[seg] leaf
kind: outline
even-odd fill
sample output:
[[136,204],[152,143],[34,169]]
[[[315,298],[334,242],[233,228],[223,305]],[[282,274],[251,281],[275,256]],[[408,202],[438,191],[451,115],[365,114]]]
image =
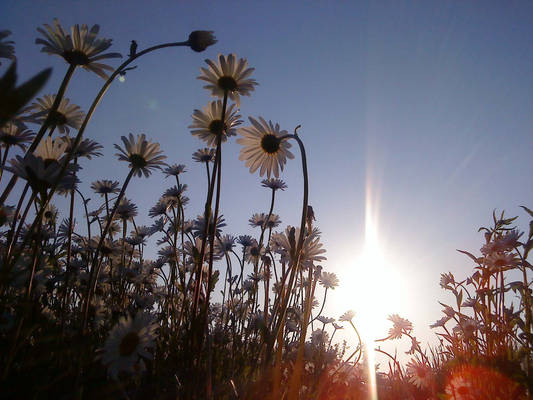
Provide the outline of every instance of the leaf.
[[16,62],[13,62],[4,75],[0,79],[0,127],[15,116],[20,109],[30,101],[44,85],[50,77],[52,69],[50,68],[44,70],[17,88],[15,86],[17,77],[16,70]]
[[463,291],[462,288],[457,296],[456,295],[457,306],[460,311],[461,307],[461,306],[463,298]]
[[533,217],[533,211],[527,207],[525,206],[519,206],[522,208],[532,217]]
[[461,250],[457,249],[455,249],[459,252],[464,254],[468,256],[475,262],[479,264],[480,262],[478,258],[477,258],[472,254],[466,251]]

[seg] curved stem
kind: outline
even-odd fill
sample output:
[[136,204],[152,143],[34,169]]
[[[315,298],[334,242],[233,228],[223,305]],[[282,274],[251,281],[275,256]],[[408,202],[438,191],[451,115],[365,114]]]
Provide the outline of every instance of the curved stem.
[[[188,41],[182,42],[174,42],[153,46],[138,53],[132,57],[129,58],[117,68],[114,71],[104,84],[93,101],[77,134],[72,145],[72,149],[76,149],[81,141],[85,130],[97,107],[109,87],[116,77],[121,73],[123,69],[136,59],[144,55],[159,49],[170,47],[185,46],[189,45]],[[55,192],[59,183],[63,177],[70,162],[74,156],[74,150],[65,155],[62,167],[55,181],[50,190],[46,200],[39,214],[44,213],[44,210]],[[8,184],[8,186],[0,198],[0,204],[4,203],[12,188],[16,182],[16,177],[10,189]],[[36,221],[43,216],[41,215],[37,215],[29,230],[31,234],[36,228]],[[57,97],[59,97],[60,92],[59,91],[54,103],[58,102]],[[19,255],[17,255],[13,263],[18,259]]]

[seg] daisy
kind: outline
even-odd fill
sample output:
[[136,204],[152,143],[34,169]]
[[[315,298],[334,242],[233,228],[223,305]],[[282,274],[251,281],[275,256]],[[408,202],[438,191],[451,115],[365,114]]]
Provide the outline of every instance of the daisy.
[[288,150],[292,145],[288,142],[280,138],[287,135],[287,130],[280,130],[279,124],[273,124],[270,120],[268,123],[260,116],[259,121],[249,116],[252,126],[248,127],[239,128],[238,132],[241,138],[237,139],[237,143],[244,145],[240,152],[239,159],[245,162],[246,167],[249,167],[251,173],[254,173],[260,167],[260,177],[266,173],[268,179],[272,174],[278,179],[279,173],[283,168],[288,159],[293,159],[294,155]]
[[213,31],[193,31],[189,36],[188,40],[188,44],[191,49],[197,52],[202,52],[208,47],[216,43],[217,41],[214,35],[213,36]]
[[339,321],[344,322],[351,322],[355,315],[354,311],[350,310],[349,310],[339,317]]
[[138,207],[128,199],[124,196],[120,201],[119,205],[117,207],[115,215],[118,219],[125,221],[130,220],[137,216],[138,212]]
[[[195,237],[203,238],[205,234],[206,230],[205,221],[205,217],[200,215],[195,219],[193,229],[193,233]],[[216,226],[216,230],[215,235],[216,237],[220,236],[222,229],[220,229],[226,226],[224,217],[221,215],[217,217]],[[207,233],[209,234],[213,227],[213,219],[211,216],[209,223],[209,229]]]
[[140,366],[139,363],[143,359],[152,359],[152,354],[146,349],[152,349],[155,345],[155,331],[157,327],[154,323],[151,315],[144,313],[138,313],[134,318],[128,317],[122,317],[117,324],[111,331],[108,338],[105,343],[100,356],[102,363],[107,365],[108,373],[116,379],[121,371],[129,372],[133,372]]
[[248,79],[255,68],[249,68],[247,60],[242,58],[237,62],[235,54],[231,54],[226,57],[219,54],[217,63],[211,60],[204,60],[208,64],[208,68],[201,68],[202,75],[197,78],[208,83],[204,88],[210,90],[212,96],[222,98],[226,92],[230,99],[239,106],[240,102],[240,95],[244,95],[249,96],[254,89],[257,83],[254,79]]
[[286,190],[287,186],[283,180],[274,178],[268,178],[270,179],[265,179],[261,182],[263,187],[266,187],[271,189],[274,191],[281,189],[282,190]]
[[410,382],[419,388],[429,388],[431,384],[432,377],[431,370],[428,366],[416,359],[412,359],[407,365],[407,372],[409,376],[409,382]]
[[80,158],[84,157],[90,160],[94,157],[98,157],[102,155],[100,151],[104,147],[97,142],[90,139],[85,139],[81,140],[75,150],[74,147],[75,140],[69,136],[65,136],[61,138],[67,143],[67,147],[66,152],[73,153],[75,158]]
[[54,27],[44,24],[45,30],[37,27],[37,31],[43,35],[45,39],[37,38],[35,43],[43,45],[41,51],[52,55],[57,55],[65,59],[66,62],[73,66],[80,66],[95,73],[105,79],[109,79],[105,71],[114,71],[111,66],[97,62],[104,59],[121,57],[120,53],[111,53],[99,54],[111,47],[112,39],[100,39],[96,37],[99,31],[99,25],[95,25],[89,30],[87,25],[83,24],[80,29],[78,23],[71,28],[71,35],[66,33],[56,18],[54,20]]
[[224,235],[216,239],[215,246],[215,251],[218,253],[222,254],[226,254],[232,251],[234,246],[235,246],[235,237],[231,235]]
[[397,339],[401,338],[404,333],[409,333],[412,329],[412,323],[406,319],[401,317],[396,314],[393,314],[388,317],[389,320],[393,322],[393,327],[389,331],[389,337],[392,339]]
[[75,129],[79,129],[85,117],[85,114],[80,107],[74,104],[71,104],[69,98],[63,98],[60,103],[56,111],[51,112],[55,101],[56,95],[45,95],[41,98],[39,98],[23,111],[29,113],[28,118],[31,122],[41,124],[47,121],[51,126],[55,126],[61,134],[70,132],[69,126]]
[[509,268],[515,266],[517,263],[514,253],[497,253],[493,253],[486,257],[485,258],[485,262],[491,271],[492,272],[497,272],[504,271]]
[[34,152],[35,156],[42,158],[45,162],[50,161],[58,161],[62,157],[65,152],[67,148],[67,144],[64,140],[58,139],[54,140],[50,137],[48,137],[40,143]]
[[27,129],[11,122],[7,122],[0,130],[0,145],[7,148],[13,146],[18,146],[23,152],[26,148],[26,144],[31,142],[36,134]]
[[437,321],[433,324],[430,325],[430,328],[444,327],[445,325],[452,317],[446,316]]
[[227,138],[236,135],[236,127],[242,123],[240,116],[235,108],[235,104],[231,104],[226,110],[223,124],[221,119],[223,106],[222,101],[218,100],[210,103],[201,110],[195,109],[192,116],[194,122],[189,127],[193,136],[197,136],[211,147],[216,147],[218,142],[219,135],[222,142],[226,142]]
[[[255,213],[249,220],[250,226],[255,227],[259,227],[263,228],[263,227],[271,229],[277,227],[281,222],[279,216],[275,214],[271,214],[269,218],[267,214],[263,213]],[[268,222],[267,220],[268,217]]]
[[[4,39],[11,34],[11,31],[7,30],[2,30],[4,31],[0,31],[0,58],[12,59],[13,60],[16,58],[14,54],[15,52],[14,45],[13,47],[14,42],[12,41],[6,41],[2,40]],[[0,64],[1,66],[1,61]]]
[[325,325],[331,323],[333,323],[335,320],[333,318],[322,316],[320,316],[316,318],[316,319],[321,322]]
[[254,243],[254,239],[249,235],[240,235],[236,241],[244,248],[245,248],[252,245]]
[[128,137],[122,136],[121,138],[124,144],[124,149],[115,143],[114,147],[121,152],[116,154],[120,161],[127,161],[134,174],[140,177],[144,174],[147,178],[151,173],[151,169],[162,169],[160,168],[166,164],[162,161],[167,157],[163,155],[158,143],[152,143],[152,141],[147,141],[144,134],[137,135],[136,140],[133,135],[130,133]]
[[118,181],[104,180],[97,180],[91,184],[91,188],[94,192],[103,196],[103,195],[108,194],[115,194],[119,192],[119,185],[120,185]]
[[[310,235],[304,232],[305,236],[303,242],[300,258],[300,264],[304,267],[308,267],[314,264],[314,262],[320,262],[326,260],[326,257],[322,255],[327,251],[322,248],[322,244],[318,235],[313,230]],[[275,252],[284,256],[291,255],[295,255],[299,241],[300,229],[288,226],[284,233],[276,233],[272,235],[271,242],[271,246]],[[291,232],[294,228],[294,242],[291,238]],[[291,261],[290,259],[284,261]]]
[[177,176],[181,174],[182,173],[186,172],[186,166],[181,164],[174,164],[170,166],[169,166],[163,170],[165,177],[173,176]]
[[334,273],[322,272],[319,281],[322,286],[327,289],[335,289],[339,284],[339,280],[335,274]]
[[206,163],[214,161],[215,155],[215,149],[205,148],[204,149],[200,149],[193,153],[192,158],[194,161],[202,163]]

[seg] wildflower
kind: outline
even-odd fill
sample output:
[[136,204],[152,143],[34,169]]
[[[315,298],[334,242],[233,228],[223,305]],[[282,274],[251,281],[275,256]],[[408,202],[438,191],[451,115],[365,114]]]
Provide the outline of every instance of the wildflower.
[[188,42],[189,47],[193,50],[197,52],[202,52],[208,47],[216,43],[217,41],[214,35],[213,36],[213,31],[205,31],[199,30],[201,31],[194,31],[189,35]]
[[254,243],[254,239],[249,235],[240,235],[237,240],[237,244],[238,243],[244,247],[242,248],[245,248],[252,245]]
[[325,325],[331,323],[333,323],[335,320],[333,318],[322,316],[320,316],[316,318],[316,319],[321,322]]
[[193,153],[192,157],[194,161],[207,163],[211,161],[214,161],[215,155],[215,149],[203,148],[205,149],[200,149]]
[[35,43],[43,45],[41,51],[52,55],[57,55],[61,57],[68,63],[73,66],[80,66],[95,73],[104,79],[108,78],[106,71],[114,71],[111,66],[97,62],[104,59],[121,57],[120,53],[111,53],[99,54],[111,47],[112,39],[98,39],[99,25],[94,25],[89,31],[87,25],[83,24],[80,29],[78,23],[71,28],[71,32],[72,36],[65,32],[57,19],[54,19],[54,27],[45,24],[46,31],[41,28],[37,28],[37,31],[43,35],[46,39],[37,38]]
[[452,317],[448,316],[445,316],[437,321],[433,324],[430,325],[430,328],[444,327],[445,325]]
[[279,172],[283,170],[284,166],[288,159],[293,159],[294,155],[288,150],[291,146],[289,142],[280,138],[287,135],[287,131],[280,129],[279,124],[273,124],[270,120],[268,123],[260,116],[259,121],[249,116],[252,126],[248,127],[239,128],[238,132],[241,137],[236,142],[244,146],[240,151],[239,159],[245,162],[246,167],[249,167],[251,173],[254,173],[260,167],[260,177],[266,173],[268,179],[273,174],[277,179],[279,176]]
[[454,277],[452,273],[450,272],[446,274],[441,274],[440,281],[440,286],[444,289],[452,288],[450,286],[450,285],[455,283]]
[[[284,233],[276,233],[271,236],[271,246],[274,251],[282,255],[282,260],[289,255],[296,257],[297,243],[298,245],[300,234],[300,229],[288,226]],[[322,248],[322,244],[319,237],[314,230],[310,234],[304,233],[305,237],[304,238],[300,256],[300,264],[304,267],[309,267],[315,262],[320,262],[326,259],[326,257],[321,255],[327,251]],[[294,241],[291,240],[291,232],[294,228]],[[284,261],[293,261],[289,259]]]
[[420,350],[420,342],[414,337],[412,337],[411,340],[411,345],[410,349],[405,353],[411,355],[415,354],[415,352]]
[[431,370],[428,366],[420,361],[415,359],[411,359],[411,361],[407,365],[407,372],[409,376],[409,382],[410,382],[419,388],[429,388],[431,384],[432,377]]
[[268,214],[262,213],[255,213],[249,220],[250,226],[254,227],[269,228],[271,229],[277,227],[281,222],[278,215],[275,214],[271,214],[267,221]]
[[234,246],[235,246],[235,237],[231,235],[224,235],[222,236],[217,238],[215,244],[215,251],[220,254],[226,254],[232,251]]
[[154,347],[155,331],[157,327],[153,322],[152,318],[149,314],[139,313],[134,318],[128,317],[122,317],[117,324],[111,331],[102,349],[101,359],[103,363],[107,365],[108,372],[112,377],[116,378],[121,371],[134,372],[139,363],[143,358],[147,359],[151,359],[152,355],[146,350]]
[[144,134],[137,135],[137,139],[136,140],[131,132],[128,137],[122,136],[121,138],[124,144],[124,149],[115,144],[115,148],[121,152],[116,154],[120,161],[127,161],[134,174],[140,177],[144,174],[147,178],[151,173],[151,169],[161,169],[161,166],[165,165],[163,160],[167,157],[163,155],[158,143],[152,143],[151,141],[147,141]]
[[90,139],[85,139],[81,140],[77,147],[74,149],[75,139],[68,136],[64,136],[60,138],[67,143],[67,147],[66,152],[73,153],[75,158],[80,158],[84,157],[90,160],[94,157],[98,157],[102,155],[100,151],[104,147],[97,142]]
[[13,122],[9,122],[0,128],[0,146],[8,148],[6,147],[16,146],[25,152],[26,148],[26,144],[31,142],[35,135],[33,132],[17,124],[11,123]]
[[91,189],[96,193],[102,195],[114,193],[112,194],[115,194],[119,192],[118,186],[120,185],[118,181],[104,180],[97,180],[91,184]]
[[52,108],[56,98],[56,95],[46,95],[41,98],[36,99],[36,102],[31,105],[23,111],[30,113],[28,117],[30,121],[41,125],[46,120],[52,126],[56,127],[61,134],[70,132],[70,127],[77,130],[80,128],[85,116],[85,114],[78,105],[72,104],[68,98],[63,98],[60,103],[56,111],[52,112]]
[[406,319],[401,317],[396,314],[393,314],[388,317],[389,320],[393,322],[393,327],[389,331],[389,337],[392,339],[397,339],[401,338],[404,333],[409,333],[412,329],[412,323]]
[[124,196],[120,201],[116,209],[116,214],[115,214],[117,218],[124,221],[128,220],[132,220],[138,213],[138,207],[128,199]]
[[235,104],[231,104],[225,111],[224,122],[221,120],[223,105],[221,100],[211,102],[201,110],[195,109],[192,116],[194,122],[189,127],[193,136],[197,136],[206,143],[209,147],[216,147],[220,136],[222,142],[226,142],[227,138],[236,135],[236,127],[242,123],[240,116],[235,108]]
[[[11,31],[7,30],[2,30],[4,31],[0,31],[0,58],[12,59],[13,61],[16,57],[15,56],[15,50],[13,44],[15,43],[12,41],[4,41],[5,38],[11,34]],[[0,64],[1,66],[1,61]]]
[[[193,229],[193,233],[195,237],[203,238],[206,232],[205,220],[205,216],[198,216],[194,222]],[[219,236],[221,234],[223,226],[226,226],[225,220],[222,215],[217,217],[216,226],[215,236]],[[208,236],[213,227],[213,218],[211,217],[209,222],[209,226],[207,232]]]
[[335,289],[339,284],[339,280],[335,274],[334,273],[322,272],[319,281],[322,286],[327,289]]
[[270,178],[262,180],[262,186],[265,187],[272,189],[274,191],[281,189],[282,190],[286,190],[287,186],[283,180],[274,178]]
[[255,239],[254,238],[251,244],[252,245],[247,246],[245,250],[245,255],[244,257],[247,262],[255,264],[261,256],[265,254],[265,248],[259,246],[259,245]]
[[182,173],[186,172],[186,166],[182,164],[174,164],[170,166],[169,166],[163,170],[165,177],[173,176],[177,176],[181,174]]
[[355,314],[352,310],[348,310],[348,311],[341,315],[341,317],[339,317],[339,321],[344,322],[351,322],[355,315]]
[[63,155],[67,147],[67,143],[66,143],[60,139],[53,140],[51,137],[47,137],[45,140],[41,141],[39,145],[34,152],[35,156],[42,158],[46,163],[52,161],[58,161]]
[[514,229],[510,231],[509,231],[501,238],[498,241],[499,246],[501,247],[503,251],[508,251],[514,249],[518,243],[518,239],[522,236],[523,232],[519,232],[518,230]]
[[[17,156],[10,161],[12,167],[5,167],[9,171],[28,182],[35,192],[42,193],[53,185],[59,176],[61,168],[59,163],[55,162],[46,162],[42,158],[28,153],[25,157]],[[76,180],[74,174],[76,168],[70,163],[65,174],[59,182],[59,188],[70,185]]]
[[509,268],[515,266],[517,262],[513,253],[503,253],[497,252],[499,253],[493,253],[486,257],[485,258],[485,262],[491,271],[492,272],[497,272],[504,271]]
[[204,88],[210,90],[212,96],[222,98],[226,92],[228,97],[239,106],[240,102],[240,96],[243,95],[249,96],[254,89],[257,83],[254,79],[248,79],[254,70],[254,68],[248,68],[247,60],[242,58],[237,63],[235,54],[231,54],[226,57],[219,54],[217,63],[210,60],[205,60],[209,67],[207,68],[201,68],[202,75],[197,78],[208,83]]

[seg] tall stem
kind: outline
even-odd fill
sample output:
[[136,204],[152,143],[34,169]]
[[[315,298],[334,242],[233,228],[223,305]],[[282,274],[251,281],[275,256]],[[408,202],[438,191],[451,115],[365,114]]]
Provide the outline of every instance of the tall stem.
[[82,331],[85,332],[87,325],[89,304],[97,282],[97,279],[101,264],[99,262],[100,251],[108,231],[111,225],[119,204],[132,177],[136,170],[133,167],[129,172],[114,205],[112,212],[108,217],[104,229],[101,234],[99,242],[92,260],[89,276],[88,283],[83,310],[83,318]]

